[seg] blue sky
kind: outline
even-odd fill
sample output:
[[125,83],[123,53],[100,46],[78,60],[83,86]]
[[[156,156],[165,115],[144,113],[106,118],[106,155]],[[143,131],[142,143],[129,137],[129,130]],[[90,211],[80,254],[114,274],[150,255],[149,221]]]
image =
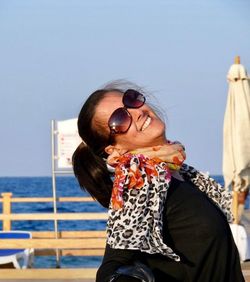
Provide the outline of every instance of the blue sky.
[[250,70],[250,58],[249,54],[250,40],[249,32],[250,28],[249,10],[250,4],[249,0],[181,0],[158,0],[154,1],[144,0],[125,1],[109,0],[105,1],[99,0],[68,1],[64,0],[0,0],[0,100],[1,149],[0,176],[38,176],[51,174],[51,150],[50,123],[51,119],[61,120],[76,117],[84,101],[90,93],[108,81],[116,79],[127,79],[145,87],[154,94],[159,104],[167,114],[167,136],[173,140],[179,140],[186,145],[188,158],[187,162],[204,171],[208,171],[213,174],[222,174],[222,128],[228,87],[226,79],[227,72],[236,55],[240,55],[244,65]]

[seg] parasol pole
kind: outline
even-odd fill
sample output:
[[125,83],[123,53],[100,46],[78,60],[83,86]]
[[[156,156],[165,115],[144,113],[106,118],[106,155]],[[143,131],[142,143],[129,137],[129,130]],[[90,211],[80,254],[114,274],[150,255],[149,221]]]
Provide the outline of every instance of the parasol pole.
[[[232,206],[233,204],[232,210],[233,208],[234,223],[237,224],[239,223],[238,212],[238,201],[239,191],[237,191],[234,189],[234,185],[232,185],[233,195],[233,201]],[[234,60],[235,65],[236,64],[240,64],[240,56],[237,55]]]
[[233,189],[233,204],[232,202],[233,207],[232,207],[234,219],[234,224],[238,224],[239,223],[238,214],[238,196],[239,192],[238,191],[234,191]]

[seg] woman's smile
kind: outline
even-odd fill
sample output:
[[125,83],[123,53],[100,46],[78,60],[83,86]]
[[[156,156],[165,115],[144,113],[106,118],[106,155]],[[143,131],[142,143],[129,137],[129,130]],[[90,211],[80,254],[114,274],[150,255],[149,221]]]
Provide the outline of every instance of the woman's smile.
[[141,131],[144,131],[147,127],[148,129],[149,124],[150,126],[151,120],[152,120],[150,116],[147,116],[147,117],[141,128]]

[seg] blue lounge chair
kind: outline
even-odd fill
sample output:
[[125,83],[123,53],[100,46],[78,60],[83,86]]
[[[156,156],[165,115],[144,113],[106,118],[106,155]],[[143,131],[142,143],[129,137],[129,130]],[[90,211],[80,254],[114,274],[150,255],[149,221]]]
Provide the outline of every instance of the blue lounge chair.
[[[2,264],[13,263],[14,267],[20,269],[24,269],[32,266],[34,254],[34,249],[0,249],[0,265]],[[32,238],[32,236],[31,232],[25,231],[0,231],[0,240],[9,239],[28,239]]]

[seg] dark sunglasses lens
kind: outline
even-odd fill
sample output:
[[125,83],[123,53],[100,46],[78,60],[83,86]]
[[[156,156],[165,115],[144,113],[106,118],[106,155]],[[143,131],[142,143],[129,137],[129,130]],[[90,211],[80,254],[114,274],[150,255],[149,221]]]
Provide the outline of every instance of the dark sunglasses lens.
[[132,89],[128,89],[124,94],[123,97],[123,104],[128,108],[138,108],[142,106],[145,102],[145,97],[141,93],[137,91]]
[[127,112],[125,108],[118,108],[118,109],[114,111],[110,118],[108,122],[109,127],[111,131],[111,133],[124,133],[128,130],[130,126],[132,121],[131,116],[128,111]]

